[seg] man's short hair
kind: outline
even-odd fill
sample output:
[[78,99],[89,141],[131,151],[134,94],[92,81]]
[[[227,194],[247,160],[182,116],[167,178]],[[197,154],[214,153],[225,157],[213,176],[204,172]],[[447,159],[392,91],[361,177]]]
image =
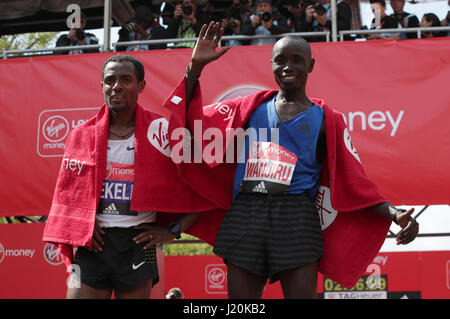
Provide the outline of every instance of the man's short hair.
[[255,4],[256,6],[260,3],[267,3],[271,5],[272,7],[272,1],[270,0],[256,0]]
[[152,11],[151,10],[151,9],[146,6],[142,5],[139,5],[135,10],[135,17],[137,22],[143,21],[146,22],[151,22],[154,20]]
[[139,82],[143,81],[145,77],[145,72],[143,64],[137,59],[135,57],[128,55],[124,55],[118,54],[112,56],[106,60],[102,68],[102,80],[104,77],[104,71],[106,67],[106,65],[110,62],[129,62],[133,64],[134,64],[135,69],[136,77],[138,81]]
[[385,0],[370,0],[370,4],[377,3],[377,2],[380,3],[385,7],[386,7],[386,3]]

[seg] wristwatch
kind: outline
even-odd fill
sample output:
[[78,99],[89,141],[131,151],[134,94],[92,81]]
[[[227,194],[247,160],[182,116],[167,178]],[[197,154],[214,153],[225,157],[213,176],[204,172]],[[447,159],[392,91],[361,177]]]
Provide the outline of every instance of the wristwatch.
[[170,232],[176,236],[176,239],[180,239],[181,237],[181,231],[179,223],[170,223],[168,226],[168,228],[169,232]]
[[399,225],[397,218],[397,214],[400,213],[406,212],[406,210],[405,209],[401,209],[394,207],[392,207],[396,210],[395,211],[391,213],[391,218],[394,223],[398,225]]

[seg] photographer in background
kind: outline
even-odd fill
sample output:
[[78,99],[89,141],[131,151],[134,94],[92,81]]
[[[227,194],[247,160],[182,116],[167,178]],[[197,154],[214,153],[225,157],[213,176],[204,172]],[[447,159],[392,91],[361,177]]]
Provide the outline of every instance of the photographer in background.
[[[86,17],[84,13],[80,10],[80,28],[72,27],[68,34],[64,34],[59,37],[56,43],[56,47],[72,46],[85,45],[94,45],[99,43],[98,39],[96,38],[94,34],[88,33],[84,31],[86,24]],[[94,53],[99,52],[99,49],[71,49],[73,50],[61,51],[55,51],[55,54],[66,54],[73,55],[71,54]]]
[[[303,1],[303,7],[305,7],[306,23],[306,31],[310,32],[331,31],[332,27],[331,22],[331,11],[330,0],[323,0],[319,1]],[[351,30],[352,14],[351,7],[346,2],[342,1],[337,1],[337,28],[338,32],[342,30]],[[315,37],[309,39],[309,41],[325,41],[325,36]],[[347,40],[346,36],[344,39]]]
[[291,32],[306,32],[307,30],[306,20],[305,7],[301,4],[305,1],[301,0],[278,0],[275,5],[280,13],[287,18],[286,23],[290,26]]
[[[449,26],[450,24],[450,11],[448,11],[447,15],[441,22],[441,26]],[[450,31],[448,31],[447,34],[447,36],[450,36]],[[450,0],[448,0],[448,4],[450,7]]]
[[[250,16],[253,15],[253,0],[233,0],[232,5],[225,10],[225,17],[221,19],[221,26],[224,30],[224,35],[241,35],[241,29],[242,21],[250,20]],[[239,46],[250,43],[249,41],[229,40],[222,40],[222,46]]]
[[233,2],[231,6],[226,9],[225,14],[226,19],[234,18],[242,22],[248,20],[253,13],[253,0],[233,0]]
[[[398,28],[398,24],[396,19],[390,16],[386,15],[386,5],[385,0],[370,0],[370,2],[374,16],[371,26],[370,30],[381,29],[394,29]],[[383,39],[399,39],[400,35],[396,33],[380,33],[378,34],[371,34],[366,38],[370,40]]]
[[[403,11],[404,6],[405,4],[405,0],[390,0],[390,4],[394,12],[391,16],[396,19],[399,28],[414,28],[419,27],[419,21],[416,15]],[[410,33],[400,33],[400,39],[412,39],[417,38],[417,33],[414,32]]]
[[[197,5],[193,0],[184,0],[182,1],[177,1],[175,5],[174,14],[174,18],[169,21],[167,31],[167,38],[193,38],[198,37],[203,24],[208,24],[212,20],[209,10],[198,10]],[[195,46],[195,42],[179,42],[174,44],[174,48],[185,48],[187,47],[192,48]]]
[[[119,37],[118,42],[123,42],[145,40],[154,40],[167,38],[166,35],[166,29],[161,26],[150,8],[143,6],[138,6],[135,10],[135,18],[131,20],[119,30]],[[123,46],[118,46],[116,51],[137,51],[153,49],[165,49],[167,44],[157,44],[153,45],[143,44],[135,44],[137,45]]]
[[[289,26],[286,22],[286,18],[277,11],[273,11],[271,0],[256,0],[256,5],[255,14],[249,17],[243,24],[241,28],[241,33],[245,35],[262,35],[279,34],[288,33],[291,31]],[[250,45],[259,45],[274,44],[277,39],[275,38],[261,38],[257,39],[251,40]]]
[[[241,21],[235,17],[233,16],[232,16],[227,18],[223,18],[221,22],[221,26],[224,30],[224,34],[223,35],[227,36],[236,35],[240,35],[240,31]],[[222,46],[242,46],[243,44],[241,41],[232,39],[234,40],[221,40]]]

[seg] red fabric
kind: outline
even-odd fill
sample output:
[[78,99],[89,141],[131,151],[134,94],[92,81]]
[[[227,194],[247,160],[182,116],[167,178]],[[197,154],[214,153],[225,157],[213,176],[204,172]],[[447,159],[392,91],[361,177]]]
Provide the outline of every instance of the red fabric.
[[[327,147],[327,156],[321,176],[321,185],[331,188],[331,204],[336,211],[349,213],[338,213],[333,223],[323,231],[325,255],[320,262],[319,269],[326,276],[347,287],[351,288],[365,271],[381,247],[391,224],[390,220],[364,210],[366,208],[386,201],[374,183],[368,179],[360,162],[347,148],[345,140],[345,123],[341,114],[326,106],[325,101],[318,99],[311,99],[324,109]],[[273,90],[261,91],[255,94],[203,107],[201,103],[201,93],[198,85],[194,98],[190,104],[188,116],[188,127],[195,128],[194,121],[200,119],[202,126],[201,133],[212,127],[218,128],[225,136],[226,129],[242,127],[247,121],[252,112],[265,100],[278,92]],[[223,209],[228,209],[232,199],[232,188],[235,164],[227,163],[193,164],[180,162],[177,167],[181,179],[199,193],[203,195]],[[183,79],[164,105],[173,113],[169,122],[169,136],[177,128],[186,126],[185,110],[182,106],[171,103],[171,96],[184,96],[185,87]],[[171,139],[171,146],[175,146],[177,141]],[[209,142],[203,141],[202,148]]]
[[[103,181],[106,173],[107,145],[109,121],[109,109],[104,105],[97,115],[75,129],[69,136],[54,193],[52,204],[42,239],[58,245],[64,261],[68,266],[73,258],[72,246],[85,246],[91,244],[97,207],[100,199]],[[212,211],[217,206],[197,193],[184,183],[180,183],[175,166],[169,156],[165,155],[150,143],[149,139],[160,141],[163,148],[167,137],[166,132],[160,131],[158,139],[154,139],[156,132],[150,130],[150,125],[155,121],[161,121],[166,119],[137,105],[135,123],[135,178],[130,209],[138,211],[151,211],[177,213],[203,212],[207,210]],[[219,224],[223,213],[216,216],[209,216],[205,215],[198,224],[187,231],[212,244],[216,235],[208,237],[198,233],[198,228],[202,229],[205,223],[210,223],[211,218],[220,220],[213,225]],[[166,225],[176,218],[178,214],[157,213],[157,224]],[[218,227],[208,227],[212,233],[217,232]]]

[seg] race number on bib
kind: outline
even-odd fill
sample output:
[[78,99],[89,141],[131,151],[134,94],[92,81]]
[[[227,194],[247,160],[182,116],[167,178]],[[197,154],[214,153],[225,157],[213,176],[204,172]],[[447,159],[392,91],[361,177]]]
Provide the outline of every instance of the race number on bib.
[[253,142],[250,147],[249,154],[242,186],[243,192],[257,192],[273,194],[287,193],[289,189],[297,161],[297,156],[283,147],[271,142]]
[[134,211],[130,211],[130,205],[132,193],[134,177],[134,165],[113,163],[108,161],[106,177],[103,184],[103,187],[98,210],[100,214],[113,215],[130,215],[135,216],[138,214]]

